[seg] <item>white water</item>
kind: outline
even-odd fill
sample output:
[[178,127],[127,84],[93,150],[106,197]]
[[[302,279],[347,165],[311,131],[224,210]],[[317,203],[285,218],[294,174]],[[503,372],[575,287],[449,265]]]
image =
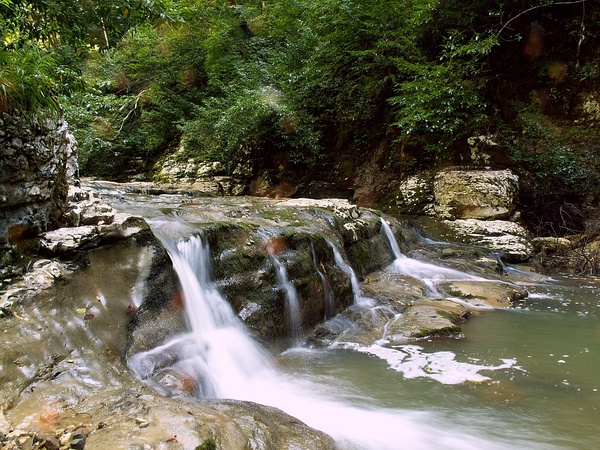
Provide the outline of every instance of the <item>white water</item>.
[[301,315],[297,292],[293,284],[289,281],[286,269],[284,265],[275,254],[270,254],[272,260],[276,268],[276,278],[280,287],[285,291],[285,298],[286,314],[289,337],[296,341],[298,340],[301,334]]
[[[273,362],[262,348],[250,338],[228,304],[211,282],[209,276],[208,249],[198,236],[175,244],[166,244],[181,282],[186,310],[191,330],[189,334],[179,336],[162,346],[145,353],[140,353],[130,360],[130,367],[137,376],[156,388],[164,391],[170,376],[190,376],[203,385],[196,391],[198,395],[251,401],[279,408],[317,429],[321,430],[333,437],[342,449],[463,449],[528,448],[515,442],[507,443],[486,437],[484,423],[477,427],[459,426],[437,413],[375,407],[361,407],[353,405],[348,399],[354,394],[328,384],[322,384],[284,374],[276,369]],[[371,355],[384,349],[371,349]]]
[[483,278],[474,276],[467,273],[410,258],[403,254],[388,223],[382,217],[381,222],[383,232],[391,248],[394,260],[390,266],[389,270],[393,272],[405,275],[422,280],[427,287],[429,296],[440,296],[435,283],[441,281],[462,280],[487,281]]
[[270,368],[270,361],[265,351],[258,347],[247,334],[228,303],[223,298],[210,280],[209,252],[200,237],[194,236],[188,240],[178,242],[176,246],[169,242],[165,242],[182,287],[185,309],[191,332],[149,352],[137,354],[130,361],[130,367],[139,378],[147,379],[151,376],[160,383],[165,372],[174,372],[176,376],[193,376],[199,384],[198,392],[205,396],[225,397],[232,386],[241,383],[248,378]]
[[374,303],[373,300],[366,297],[362,295],[360,288],[359,282],[355,272],[352,268],[343,258],[341,254],[332,241],[327,241],[332,249],[335,261],[338,266],[341,270],[347,274],[350,279],[353,293],[354,300],[354,304],[360,306],[368,307],[373,306]]

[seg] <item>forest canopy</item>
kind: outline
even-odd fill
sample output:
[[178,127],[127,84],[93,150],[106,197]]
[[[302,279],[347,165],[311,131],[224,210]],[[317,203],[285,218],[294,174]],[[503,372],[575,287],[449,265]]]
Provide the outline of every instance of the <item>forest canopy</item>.
[[[82,174],[114,179],[140,174],[151,176],[155,162],[173,152],[180,158],[220,162],[227,172],[251,178],[267,171],[273,177],[316,173],[314,168],[346,178],[380,148],[385,148],[383,166],[404,173],[441,164],[460,162],[470,137],[489,136],[498,144],[498,162],[530,173],[536,189],[575,191],[598,185],[598,148],[589,145],[595,138],[590,126],[563,128],[564,123],[575,123],[584,93],[596,93],[600,74],[599,36],[600,6],[592,1],[504,0],[471,1],[457,0],[200,0],[83,0],[0,0],[0,111],[20,110],[32,115],[64,113],[79,143]],[[567,146],[575,140],[580,147]],[[347,170],[341,162],[351,161]]]

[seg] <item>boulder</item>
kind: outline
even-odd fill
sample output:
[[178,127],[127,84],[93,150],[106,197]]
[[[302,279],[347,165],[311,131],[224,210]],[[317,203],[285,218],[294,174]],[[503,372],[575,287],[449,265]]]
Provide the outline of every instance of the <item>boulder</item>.
[[453,297],[457,297],[464,301],[464,305],[474,308],[506,308],[512,306],[514,303],[527,297],[528,293],[526,289],[517,285],[495,281],[472,281],[468,280],[456,281],[451,281],[441,282],[437,287],[442,291]]
[[40,249],[42,253],[52,256],[71,257],[78,253],[106,244],[127,240],[133,237],[141,237],[152,234],[149,226],[143,218],[123,213],[114,213],[109,224],[87,225],[61,228],[44,233],[40,237]]
[[448,170],[437,173],[434,180],[434,212],[438,217],[446,219],[507,219],[514,213],[519,188],[518,177],[509,170]]
[[517,223],[500,220],[494,220],[461,219],[452,221],[447,220],[443,223],[455,232],[460,237],[465,241],[471,244],[480,246],[495,252],[500,252],[503,258],[510,262],[519,262],[528,260],[534,253],[534,248],[528,238],[528,234],[527,230]]
[[387,331],[385,338],[391,346],[417,340],[436,338],[463,338],[461,328],[456,324],[465,320],[470,313],[466,309],[454,304],[449,308],[450,302],[441,301],[439,306],[435,305],[433,301],[429,301],[431,305],[421,301],[410,308],[404,313],[398,316],[387,325]]

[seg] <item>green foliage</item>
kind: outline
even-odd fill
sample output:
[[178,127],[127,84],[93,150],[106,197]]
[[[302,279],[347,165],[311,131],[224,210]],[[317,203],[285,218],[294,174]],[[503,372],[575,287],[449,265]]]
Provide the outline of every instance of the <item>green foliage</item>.
[[87,81],[90,87],[86,95],[63,99],[67,117],[80,144],[81,172],[114,179],[137,173],[148,173],[154,161],[173,145],[177,145],[180,133],[177,129],[177,123],[190,119],[195,107],[201,100],[206,78],[204,70],[204,53],[194,45],[202,36],[200,32],[177,23],[169,23],[156,27],[146,25],[128,33],[118,48],[90,60],[86,73]]
[[29,45],[10,51],[0,50],[0,111],[4,112],[16,110],[29,113],[33,117],[45,114],[56,116],[61,112],[56,96],[56,84],[53,76],[54,60],[47,54],[35,46]]
[[240,89],[236,92],[224,97],[211,99],[199,110],[197,118],[183,125],[184,145],[197,150],[197,155],[203,159],[221,161],[231,170],[249,176],[255,175],[263,168],[286,163],[278,160],[283,152],[287,155],[292,163],[310,165],[316,163],[320,150],[318,133],[314,130],[311,118],[306,116],[302,111],[296,111],[287,102],[284,95],[274,87],[265,86],[259,89]]
[[[350,179],[361,162],[373,159],[374,148],[386,148],[388,161],[401,154],[425,164],[452,162],[457,148],[464,152],[468,136],[502,129],[501,118],[511,118],[515,100],[527,101],[534,85],[545,85],[552,108],[536,106],[546,114],[571,114],[578,90],[571,80],[592,89],[598,78],[598,7],[586,3],[586,9],[538,0],[525,1],[403,0],[237,0],[186,0],[48,1],[0,0],[0,21],[3,44],[0,100],[6,105],[23,100],[21,108],[30,109],[59,95],[81,148],[81,173],[113,178],[151,170],[153,163],[166,153],[176,151],[184,159],[219,161],[232,173],[252,177],[267,173],[272,180],[310,171],[316,167],[350,167],[343,174]],[[530,164],[537,172],[566,177],[565,189],[581,178],[578,165],[586,159],[582,153],[574,160],[566,148],[552,147],[553,136],[537,130],[522,117],[505,127],[513,164]],[[16,93],[16,75],[26,52],[38,52],[20,78],[43,81]],[[540,26],[544,31],[540,55],[524,52],[524,47]],[[558,78],[548,75],[552,64],[561,68]],[[522,130],[539,144],[526,143]]]
[[205,440],[204,440],[202,444],[197,446],[195,450],[217,450],[217,446],[215,441],[213,438],[209,438]]
[[594,142],[598,137],[586,136],[590,131],[569,124],[570,132],[579,133],[578,137],[571,135],[565,138],[566,131],[562,131],[554,126],[550,125],[547,119],[537,111],[524,107],[520,112],[517,122],[510,129],[505,131],[506,140],[505,144],[508,150],[512,165],[531,184],[530,188],[538,195],[559,194],[567,195],[572,194],[591,194],[595,193],[600,182],[600,156],[597,151],[592,153],[585,145],[572,146],[579,140]]

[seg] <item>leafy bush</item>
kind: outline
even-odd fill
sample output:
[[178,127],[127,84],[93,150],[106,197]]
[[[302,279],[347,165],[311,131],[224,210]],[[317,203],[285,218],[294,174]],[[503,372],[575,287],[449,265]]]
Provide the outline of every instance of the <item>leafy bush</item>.
[[56,84],[53,74],[55,63],[51,56],[34,45],[27,45],[21,48],[10,50],[0,50],[0,111],[18,110],[22,112],[27,112],[33,116],[48,115],[57,116],[61,110],[56,95]]
[[[509,152],[510,162],[526,179],[530,180],[533,189],[539,194],[545,195],[552,194],[578,194],[595,193],[595,189],[600,183],[600,155],[593,152],[588,152],[585,146],[571,146],[569,142],[574,143],[576,139],[571,135],[566,140],[556,125],[550,125],[547,119],[538,112],[529,108],[522,108],[517,121],[510,129],[505,130],[505,144]],[[571,133],[577,129],[568,124]],[[580,129],[587,134],[588,130]]]
[[283,153],[294,164],[301,164],[309,167],[315,164],[320,154],[319,135],[313,125],[314,120],[301,111],[297,111],[288,105],[282,93],[274,87],[266,86],[259,89],[242,89],[226,97],[209,99],[199,110],[197,118],[182,125],[184,147],[201,159],[221,161],[230,171],[247,176],[256,176],[261,169],[277,167],[286,162],[279,160]]

